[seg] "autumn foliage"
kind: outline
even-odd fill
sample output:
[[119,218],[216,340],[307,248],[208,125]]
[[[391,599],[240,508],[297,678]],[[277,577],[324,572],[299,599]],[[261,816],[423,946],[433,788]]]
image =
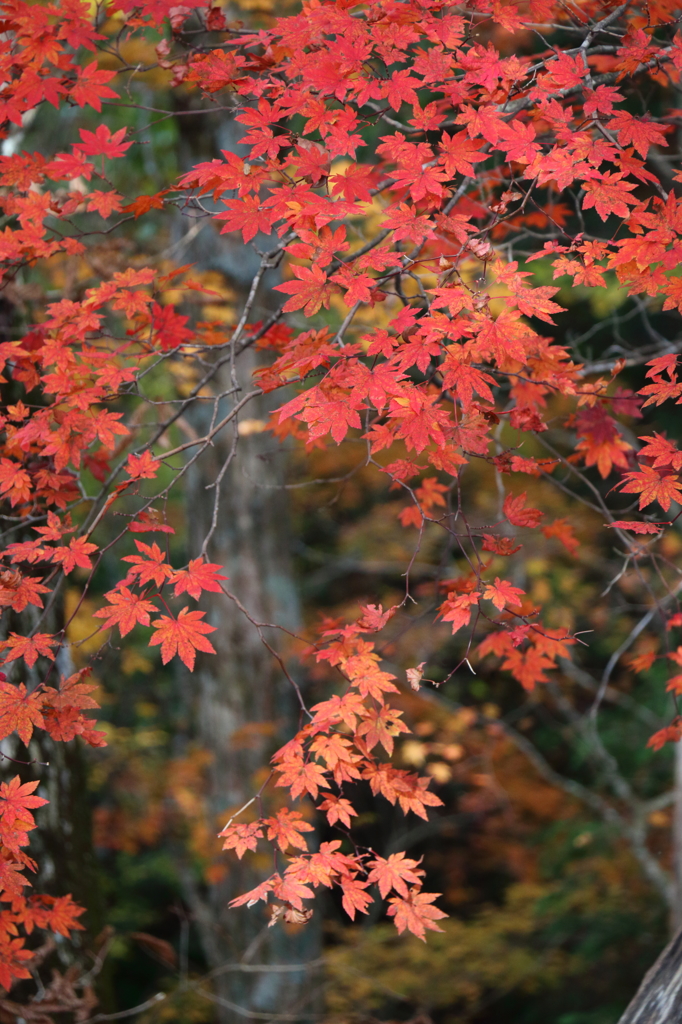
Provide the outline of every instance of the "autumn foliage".
[[[35,730],[100,747],[105,738],[85,712],[97,708],[86,671],[63,672],[66,629],[52,614],[64,577],[89,582],[104,556],[116,551],[120,577],[95,615],[118,640],[141,626],[165,664],[178,657],[191,672],[198,652],[211,655],[213,627],[195,601],[225,591],[230,570],[198,556],[182,568],[169,563],[163,502],[219,431],[234,430],[252,398],[283,389],[271,431],[314,448],[360,439],[366,460],[403,496],[399,519],[419,547],[426,526],[439,526],[468,568],[442,588],[436,616],[464,638],[462,660],[492,655],[526,692],[544,684],[580,638],[550,625],[504,565],[532,530],[574,555],[580,543],[569,518],[554,519],[527,496],[536,481],[579,482],[627,560],[658,566],[650,597],[674,637],[681,624],[676,573],[655,548],[682,504],[682,451],[659,432],[636,439],[622,426],[646,407],[682,402],[676,347],[659,335],[639,356],[648,380],[636,395],[615,380],[635,359],[614,355],[601,364],[579,363],[551,334],[562,311],[556,281],[599,291],[614,275],[621,289],[673,315],[682,310],[682,210],[676,191],[682,172],[659,172],[682,114],[668,104],[682,74],[682,42],[676,6],[665,0],[644,4],[413,0],[305,0],[300,11],[258,30],[227,22],[221,8],[177,6],[173,0],[112,0],[105,10],[76,0],[41,4],[7,0],[2,5],[2,134],[11,141],[35,107],[90,108],[99,116],[96,129],[76,128],[61,152],[9,150],[0,159],[2,281],[10,289],[24,271],[87,251],[92,236],[138,218],[201,215],[263,254],[251,297],[233,325],[192,319],[177,307],[204,287],[187,267],[169,271],[139,263],[103,278],[79,297],[54,300],[22,335],[0,342],[3,393],[0,486],[6,531],[0,575],[0,605],[13,617],[0,645],[7,673],[0,683],[0,729],[28,746]],[[440,802],[426,778],[391,763],[395,739],[408,730],[395,699],[403,684],[382,666],[374,639],[398,609],[367,605],[355,621],[326,623],[308,643],[308,658],[329,669],[330,696],[308,708],[301,697],[301,728],[275,755],[264,789],[219,834],[239,857],[265,843],[278,850],[279,869],[234,904],[271,903],[274,920],[305,921],[316,889],[338,888],[348,917],[366,914],[378,889],[398,930],[424,937],[445,916],[422,886],[424,869],[401,852],[382,857],[349,841],[357,814],[347,788],[364,782],[371,794],[423,819]],[[202,103],[228,105],[242,130],[240,150],[197,165],[154,195],[121,194],[109,180],[111,161],[128,162],[139,141],[125,128],[110,130],[107,113],[125,101],[127,74],[154,70],[112,63],[114,28],[118,39],[152,35],[170,86]],[[17,776],[0,784],[0,985],[27,977],[32,955],[25,942],[35,927],[68,935],[82,912],[68,899],[30,894],[28,840],[43,799]],[[157,443],[188,406],[207,395],[218,365],[255,345],[269,354],[247,394],[232,395],[227,413],[215,397],[210,429],[170,449]],[[199,366],[198,381],[169,414],[150,403],[154,417],[141,416],[149,367],[171,361]],[[500,490],[499,514],[488,524],[471,517],[467,503],[468,469],[479,460],[494,469]],[[340,836],[311,853],[309,816],[296,809],[261,810],[267,786],[314,805]],[[282,267],[275,311],[258,322],[252,301],[267,270]],[[682,735],[681,720],[674,717],[650,742],[655,748]],[[637,104],[644,85],[657,100],[650,114]],[[408,680],[416,690],[428,684],[415,668]]]

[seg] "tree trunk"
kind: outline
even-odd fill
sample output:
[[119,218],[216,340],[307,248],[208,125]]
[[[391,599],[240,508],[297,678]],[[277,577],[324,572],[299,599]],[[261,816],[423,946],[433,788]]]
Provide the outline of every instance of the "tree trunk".
[[[251,422],[237,441],[237,423],[231,424],[193,466],[188,477],[190,552],[196,558],[211,535],[205,556],[224,566],[231,590],[253,619],[296,630],[301,619],[290,556],[292,540],[287,508],[287,492],[281,488],[284,453],[271,434],[256,431],[276,402],[262,397],[247,407],[243,416]],[[218,656],[201,657],[188,684],[196,691],[198,740],[212,757],[208,775],[209,827],[221,828],[230,815],[255,795],[267,775],[270,754],[298,728],[299,710],[291,684],[250,621],[229,598],[213,593],[205,604],[208,621],[218,629],[211,637]],[[272,860],[258,868],[225,854],[223,877],[202,888],[186,876],[189,897],[213,976],[221,1024],[231,1024],[254,1012],[290,1015],[289,1019],[304,1020],[312,1014],[315,988],[309,965],[319,956],[320,934],[315,918],[304,928],[286,930],[281,923],[270,929],[262,903],[250,909],[229,910],[229,900],[260,883],[272,870]],[[208,222],[184,252],[182,260],[222,273],[243,304],[259,265],[259,256],[232,236],[220,236]],[[181,118],[186,166],[198,161],[211,138],[215,153],[221,149],[237,149],[233,124],[222,122],[210,130],[203,119]],[[219,394],[231,387],[236,373],[241,392],[223,401],[218,420],[253,386],[252,373],[258,363],[258,352],[248,348],[240,354],[233,372],[227,364],[212,385]],[[213,409],[212,403],[198,404],[189,417],[200,436],[206,432]],[[264,284],[251,320],[258,320],[266,313],[272,280]],[[261,633],[274,648],[282,648],[287,634],[268,628]],[[214,485],[224,471],[218,494]]]
[[619,1024],[679,1024],[682,1020],[682,930],[680,930],[671,941],[645,976],[635,996],[620,1019]]
[[618,1024],[681,1024],[682,1020],[682,742],[674,744],[674,782],[675,800],[673,810],[672,837],[674,893],[670,917],[673,937],[645,976],[635,996],[621,1018]]
[[[201,745],[211,753],[208,800],[211,817],[217,831],[232,813],[252,798],[266,777],[268,761],[274,747],[290,736],[297,724],[298,711],[289,682],[261,640],[258,631],[229,599],[211,595],[208,618],[218,628],[212,639],[218,656],[202,658],[194,677],[198,686],[198,733]],[[293,630],[298,626],[298,604],[289,563],[290,537],[283,491],[275,489],[278,476],[270,434],[239,438],[239,452],[224,479],[216,528],[208,550],[209,558],[225,567],[230,589],[258,622],[275,622]],[[258,884],[272,869],[271,862],[258,870],[225,854],[225,876],[209,886],[200,924],[205,948],[214,971],[228,961],[256,958],[262,965],[306,963],[316,958],[320,944],[314,921],[303,930],[287,935],[280,924],[269,930],[262,906],[229,910],[228,901]],[[217,995],[225,1002],[223,1022],[235,1020],[228,1003],[250,1011],[296,1013],[309,1001],[310,979],[303,972],[226,972],[216,976]],[[199,550],[212,522],[214,490],[204,489],[215,480],[231,449],[232,437],[224,437],[200,462],[189,486],[195,553]],[[282,634],[264,631],[273,647],[282,645]],[[239,369],[243,379],[254,362],[251,358]],[[265,410],[253,409],[252,418]]]
[[682,741],[674,744],[674,784],[675,800],[673,814],[672,836],[674,891],[674,905],[672,909],[671,922],[673,935],[682,927]]

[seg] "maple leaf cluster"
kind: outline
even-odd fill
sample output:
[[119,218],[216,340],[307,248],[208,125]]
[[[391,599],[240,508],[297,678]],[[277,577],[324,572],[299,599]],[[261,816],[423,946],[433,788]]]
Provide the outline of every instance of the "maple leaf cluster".
[[[663,188],[650,159],[669,146],[670,117],[632,114],[640,80],[680,82],[682,38],[668,0],[619,9],[585,0],[579,25],[553,0],[478,0],[456,5],[439,0],[373,0],[355,7],[344,0],[313,0],[258,31],[230,28],[218,7],[193,13],[210,35],[189,44],[180,31],[191,10],[168,0],[114,0],[129,35],[160,29],[159,65],[209,106],[223,90],[243,133],[240,150],[198,164],[156,195],[126,196],[111,188],[107,162],[128,159],[134,136],[106,124],[106,101],[126,102],[127,79],[92,56],[106,39],[78,0],[41,4],[10,0],[3,5],[1,133],[6,138],[40,104],[93,109],[102,118],[93,130],[79,126],[56,153],[8,151],[0,157],[0,280],[6,287],[38,261],[86,255],[93,216],[110,233],[127,219],[163,216],[167,208],[206,212],[201,200],[210,195],[218,229],[266,251],[252,293],[235,326],[190,319],[169,296],[203,291],[182,269],[165,273],[139,264],[102,274],[78,296],[45,303],[22,338],[1,341],[0,498],[5,516],[20,528],[0,551],[0,609],[15,618],[31,606],[39,613],[64,577],[89,581],[105,553],[98,529],[104,519],[121,527],[106,549],[133,538],[97,618],[124,637],[141,626],[165,664],[177,655],[191,671],[198,652],[213,653],[206,612],[185,605],[175,614],[167,601],[223,591],[222,567],[201,557],[176,570],[162,544],[137,537],[174,532],[155,507],[184,472],[173,459],[198,457],[255,396],[299,384],[301,389],[280,407],[271,428],[313,447],[362,438],[371,464],[406,498],[397,515],[407,531],[442,527],[458,542],[469,568],[448,582],[437,618],[472,641],[480,626],[479,656],[492,655],[528,691],[570,654],[576,637],[543,624],[542,612],[503,567],[534,530],[575,558],[581,544],[569,519],[548,520],[530,485],[569,468],[593,489],[617,475],[609,494],[637,496],[639,510],[682,504],[682,453],[658,431],[635,440],[620,421],[667,402],[682,404],[682,384],[670,346],[648,362],[647,384],[636,394],[613,389],[620,364],[596,371],[578,362],[549,334],[562,312],[555,284],[538,283],[532,263],[542,259],[555,279],[597,290],[613,279],[629,297],[657,298],[664,311],[682,311],[682,213],[674,190]],[[313,803],[331,826],[349,830],[356,813],[343,785],[365,781],[374,795],[421,817],[440,802],[425,779],[391,764],[395,740],[408,729],[393,701],[399,689],[364,634],[382,628],[387,613],[370,605],[356,623],[328,630],[316,656],[342,672],[346,687],[308,710],[309,721],[273,758],[274,786]],[[276,914],[303,915],[317,888],[338,886],[349,917],[367,913],[375,884],[399,930],[423,936],[443,916],[422,888],[423,870],[403,854],[349,853],[337,839],[310,853],[303,837],[311,828],[300,812],[285,810],[272,817],[226,825],[225,846],[242,856],[261,840],[277,844],[289,864],[235,904],[275,901]],[[53,687],[49,676],[67,634],[10,628],[0,647],[8,672],[46,667],[42,684],[0,681],[0,727],[27,743],[37,727],[59,740],[103,741],[83,712],[96,706],[80,673]],[[0,784],[0,898],[12,906],[0,912],[0,985],[25,976],[31,956],[16,928],[48,927],[62,934],[79,926],[73,905],[22,895],[32,863],[24,851],[41,798],[18,778]],[[211,388],[227,348],[234,359],[257,343],[273,355],[226,413]],[[146,371],[153,365],[190,368],[191,384],[167,419],[150,398],[154,429],[144,417]],[[474,459],[495,473],[502,499],[494,522],[473,521],[462,498]],[[604,507],[630,558],[641,558],[668,525]],[[208,432],[158,452],[155,448],[198,397],[216,403]],[[267,322],[251,323],[258,282],[274,266],[284,266],[284,279],[273,287],[281,303]],[[518,451],[558,425],[574,439],[566,456],[533,457]],[[551,42],[556,24],[583,40],[569,50]],[[651,740],[653,746],[681,737],[678,719]],[[319,317],[342,313],[336,331]],[[666,632],[682,626],[671,610]]]
[[[44,305],[39,321],[19,339],[0,341],[1,414],[0,501],[19,531],[10,530],[0,551],[0,611],[11,616],[13,625],[0,644],[0,661],[14,679],[24,668],[43,675],[43,683],[14,682],[0,672],[0,739],[15,734],[26,745],[39,728],[56,741],[69,742],[78,736],[94,748],[105,744],[105,735],[85,713],[98,707],[86,669],[56,683],[55,663],[65,643],[66,627],[56,634],[26,624],[25,610],[32,605],[40,621],[51,621],[46,602],[63,577],[80,578],[92,573],[102,555],[82,507],[84,472],[102,486],[112,474],[128,477],[100,494],[106,512],[112,501],[139,489],[140,482],[155,478],[161,466],[146,445],[113,468],[111,459],[124,451],[132,435],[120,412],[110,407],[135,379],[140,360],[152,352],[174,352],[199,335],[186,329],[187,318],[157,300],[176,272],[164,277],[146,267],[115,272],[91,286],[78,302],[66,299]],[[106,162],[123,158],[132,144],[124,127],[112,132],[103,121],[92,131],[79,127],[69,148],[47,157],[37,150],[0,156],[0,184],[4,226],[0,243],[0,280],[6,289],[21,269],[62,253],[74,258],[87,248],[66,223],[75,215],[95,213],[104,220],[120,213],[125,198],[108,185]],[[87,7],[72,0],[51,4],[3,3],[2,67],[1,138],[23,127],[27,115],[42,103],[102,111],[102,102],[120,97],[111,85],[117,72],[100,68],[96,49],[104,39]],[[77,918],[84,912],[67,897],[27,896],[28,876],[37,867],[25,850],[35,823],[32,812],[47,802],[35,793],[38,782],[22,783],[19,776],[0,785],[0,985],[9,990],[16,979],[29,978],[32,954],[25,941],[36,927],[65,935],[81,928]],[[142,553],[114,593],[107,624],[119,624],[124,635],[134,622],[151,623],[145,608],[157,614],[150,642],[160,644],[164,663],[177,653],[191,667],[196,649],[212,651],[202,613],[184,608],[177,616],[147,600],[164,582],[195,599],[204,590],[219,590],[218,568],[198,558],[181,570],[161,569],[156,546],[140,545]],[[144,498],[127,522],[131,532],[169,531]],[[114,339],[106,324],[110,317],[126,317],[129,331]],[[99,176],[102,188],[89,188]]]
[[[350,828],[357,813],[342,787],[366,780],[375,796],[379,795],[408,813],[427,819],[427,808],[440,805],[442,801],[428,789],[429,779],[397,768],[376,755],[382,749],[390,758],[396,736],[409,731],[402,719],[402,712],[390,706],[390,695],[398,692],[394,676],[382,670],[374,646],[363,634],[380,630],[394,611],[369,606],[356,623],[323,631],[325,642],[317,646],[316,659],[336,667],[347,680],[345,691],[313,706],[309,723],[272,757],[275,786],[286,788],[294,799],[308,796],[325,815],[329,824]],[[344,909],[351,919],[366,913],[373,900],[371,885],[376,884],[383,899],[390,895],[388,912],[401,933],[406,928],[424,940],[426,930],[440,930],[436,922],[447,915],[432,905],[437,895],[422,892],[423,871],[417,862],[400,853],[392,854],[386,859],[371,852],[347,854],[341,851],[341,839],[322,843],[318,852],[309,852],[304,834],[313,828],[300,813],[283,808],[276,816],[245,823],[231,819],[221,833],[225,849],[234,849],[239,857],[256,848],[259,840],[265,838],[290,856],[288,866],[245,894],[233,900],[231,906],[251,906],[260,901],[273,901],[274,920],[284,913],[310,913],[303,901],[312,899],[318,887],[339,888]]]

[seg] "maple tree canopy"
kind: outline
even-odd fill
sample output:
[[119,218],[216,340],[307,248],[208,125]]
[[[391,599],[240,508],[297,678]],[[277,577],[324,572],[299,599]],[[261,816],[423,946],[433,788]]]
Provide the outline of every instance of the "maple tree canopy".
[[[301,11],[256,30],[226,21],[222,8],[178,6],[174,0],[111,0],[106,10],[77,0],[43,3],[4,0],[2,7],[2,134],[10,143],[0,158],[0,270],[4,287],[63,254],[85,253],[93,238],[138,218],[204,217],[262,256],[250,294],[233,324],[191,320],[182,300],[204,287],[190,269],[135,265],[48,305],[21,337],[0,341],[3,395],[0,486],[5,524],[0,601],[13,626],[0,645],[7,673],[0,683],[0,726],[26,744],[37,729],[58,740],[105,743],[86,711],[96,707],[86,670],[61,678],[65,629],[49,632],[49,613],[63,577],[89,578],[106,550],[134,551],[119,558],[120,575],[97,616],[117,637],[141,626],[165,663],[177,657],[192,671],[197,651],[211,655],[213,627],[195,604],[202,594],[225,593],[230,570],[200,557],[179,568],[167,559],[164,499],[220,431],[238,432],[254,398],[286,388],[268,429],[312,447],[355,439],[369,463],[404,495],[399,518],[418,549],[426,524],[438,524],[466,569],[443,589],[436,616],[465,638],[463,657],[494,655],[525,691],[547,682],[559,658],[570,658],[578,638],[543,622],[543,613],[504,568],[531,530],[575,552],[579,542],[572,523],[532,504],[527,492],[539,478],[583,496],[629,562],[654,561],[649,594],[673,637],[682,624],[677,570],[656,553],[682,502],[682,451],[659,432],[637,438],[628,425],[643,407],[682,402],[674,338],[682,309],[682,207],[675,191],[682,178],[669,159],[682,112],[671,106],[682,73],[682,35],[672,0],[627,3],[478,0],[304,0]],[[440,801],[425,778],[390,763],[395,737],[408,729],[393,701],[399,681],[382,667],[373,639],[398,609],[367,605],[355,622],[326,624],[311,644],[312,657],[336,671],[328,698],[302,710],[302,727],[275,756],[267,784],[311,800],[341,836],[309,852],[307,818],[294,808],[252,819],[256,798],[220,832],[237,856],[268,843],[280,850],[280,870],[233,903],[272,902],[275,915],[301,922],[318,887],[339,887],[349,917],[367,913],[376,884],[398,929],[423,937],[444,915],[423,888],[420,864],[397,852],[386,858],[344,842],[357,814],[343,786],[365,782],[373,793],[422,818]],[[110,166],[130,161],[143,140],[112,117],[130,101],[128,81],[160,70],[201,109],[225,108],[241,129],[239,150],[196,165],[155,195],[120,194],[109,181]],[[0,784],[0,985],[30,975],[26,935],[36,926],[66,934],[80,926],[73,901],[30,894],[26,845],[42,798],[18,777]],[[642,306],[668,314],[668,336],[654,331],[636,352],[609,350],[600,363],[580,362],[552,336],[564,312],[556,297],[561,283],[598,293],[613,281]],[[68,120],[60,152],[23,151],[20,136],[28,114],[42,104],[96,111],[95,131]],[[468,470],[478,460],[493,467],[500,492],[498,515],[485,523],[468,511]],[[165,363],[193,366],[195,383],[171,407],[151,400],[148,370]],[[269,354],[248,391],[226,394],[215,385],[219,369],[255,346]],[[213,407],[206,432],[169,449],[158,442],[190,406],[200,400]],[[120,47],[138,34],[155,42],[158,66],[128,66]],[[273,267],[281,270],[273,311],[258,322],[254,300]],[[617,383],[619,373],[644,362],[648,384],[635,394]],[[655,748],[682,735],[682,721],[674,715],[650,741]],[[429,685],[414,668],[411,685]],[[413,600],[407,566],[405,601]]]

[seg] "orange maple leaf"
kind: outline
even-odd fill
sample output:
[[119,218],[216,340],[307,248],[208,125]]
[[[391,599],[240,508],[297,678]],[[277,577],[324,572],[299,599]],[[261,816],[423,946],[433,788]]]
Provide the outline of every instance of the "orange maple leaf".
[[350,875],[345,875],[340,878],[339,883],[342,890],[342,904],[344,909],[350,918],[354,921],[356,912],[367,914],[368,912],[367,908],[373,901],[370,895],[365,891],[369,884],[369,882],[362,881],[357,878]]
[[35,823],[29,808],[34,809],[46,805],[48,800],[32,795],[40,782],[35,781],[22,784],[19,776],[15,776],[9,783],[0,783],[0,817],[2,824],[14,828],[17,821],[21,822],[22,828],[33,828]]
[[32,737],[34,725],[44,729],[45,725],[41,709],[46,699],[41,689],[28,693],[23,682],[16,686],[2,680],[0,684],[0,740],[16,731],[23,742],[26,746]]
[[54,932],[68,938],[71,932],[75,930],[84,930],[84,926],[76,919],[85,912],[84,908],[73,902],[71,894],[58,897],[41,895],[40,900],[47,905],[45,909],[45,925]]
[[126,472],[130,475],[131,479],[136,480],[147,478],[151,479],[155,478],[161,466],[160,462],[154,458],[151,451],[147,449],[139,455],[131,454],[128,458],[126,465]]
[[515,526],[532,528],[538,525],[543,513],[537,509],[525,507],[526,496],[526,492],[517,496],[508,493],[503,504],[503,511],[510,524]]
[[281,875],[275,874],[248,892],[230,901],[229,906],[232,908],[243,906],[251,907],[261,900],[267,903],[270,893],[278,882],[281,882]]
[[620,487],[623,493],[640,493],[639,506],[640,510],[649,505],[654,501],[658,501],[664,511],[668,511],[672,502],[682,503],[682,486],[677,475],[662,475],[655,469],[646,465],[640,465],[640,471],[632,471],[624,474],[624,482],[616,486]]
[[223,850],[234,849],[240,860],[247,850],[255,851],[257,847],[257,841],[264,836],[260,822],[250,823],[232,823],[225,827],[218,835],[224,839]]
[[146,626],[150,626],[150,613],[159,610],[153,603],[134,593],[128,587],[122,586],[118,589],[107,592],[105,596],[110,603],[106,606],[93,613],[93,617],[103,618],[107,620],[104,624],[105,629],[117,624],[122,637],[128,634],[134,627],[138,623]]
[[320,765],[311,761],[305,763],[301,757],[284,760],[276,770],[281,774],[275,786],[289,787],[294,800],[303,793],[307,792],[316,800],[320,788],[330,788],[325,776],[325,769]]
[[349,829],[351,826],[351,817],[357,816],[357,812],[353,807],[349,800],[331,795],[329,795],[323,802],[318,805],[318,809],[326,812],[328,823],[333,825],[340,821],[344,825]]
[[401,935],[406,929],[425,942],[425,930],[431,930],[439,932],[444,931],[434,922],[449,916],[442,911],[431,905],[441,893],[422,893],[413,888],[406,898],[400,896],[394,897],[389,901],[390,905],[387,911],[388,916],[394,917],[394,922]]
[[46,699],[50,707],[59,710],[68,708],[83,709],[96,709],[100,707],[98,703],[90,694],[98,689],[98,684],[84,681],[90,673],[91,669],[87,668],[81,670],[62,680],[58,691],[50,688],[45,689]]
[[221,591],[220,581],[229,579],[218,572],[224,567],[218,564],[205,562],[201,557],[190,561],[187,569],[175,570],[170,578],[170,583],[175,585],[174,594],[177,598],[181,593],[186,592],[192,597],[198,600],[203,590],[217,593]]
[[566,549],[573,556],[579,548],[579,542],[573,531],[573,527],[566,518],[562,518],[553,521],[551,524],[541,527],[541,531],[547,539],[556,538]]
[[72,538],[68,546],[63,545],[50,549],[45,549],[46,553],[50,560],[60,564],[64,573],[69,574],[76,566],[86,569],[92,569],[92,562],[88,555],[98,549],[96,545],[87,541],[87,536],[78,538]]
[[494,583],[487,584],[486,589],[483,594],[484,599],[489,599],[498,610],[503,610],[506,605],[520,606],[519,598],[526,593],[522,589],[514,587],[507,581],[496,577]]
[[211,643],[205,638],[205,634],[215,631],[216,628],[200,620],[206,614],[202,611],[191,611],[186,607],[179,612],[177,619],[167,616],[162,616],[151,624],[156,628],[150,640],[150,645],[161,645],[162,664],[167,664],[176,653],[191,672],[194,667],[196,650],[216,654],[215,650]]
[[267,839],[276,840],[279,847],[284,853],[290,846],[304,850],[308,849],[307,843],[301,833],[314,831],[313,826],[304,820],[300,814],[287,808],[282,808],[275,817],[268,818],[264,823],[268,826]]
[[7,640],[0,643],[0,648],[11,652],[5,655],[5,662],[9,662],[23,657],[28,666],[32,668],[40,654],[54,661],[55,656],[51,649],[57,642],[50,634],[37,633],[30,637],[23,637],[12,631]]
[[386,898],[389,891],[393,889],[404,898],[408,897],[408,883],[415,885],[421,885],[421,879],[425,873],[419,866],[419,862],[405,857],[404,851],[392,854],[386,859],[378,856],[370,863],[371,870],[368,876],[368,882],[377,882],[382,898]]
[[452,630],[453,634],[470,622],[472,606],[478,603],[480,592],[476,591],[470,593],[458,594],[454,591],[449,593],[447,599],[440,607],[439,612],[442,616],[443,621],[452,623]]

